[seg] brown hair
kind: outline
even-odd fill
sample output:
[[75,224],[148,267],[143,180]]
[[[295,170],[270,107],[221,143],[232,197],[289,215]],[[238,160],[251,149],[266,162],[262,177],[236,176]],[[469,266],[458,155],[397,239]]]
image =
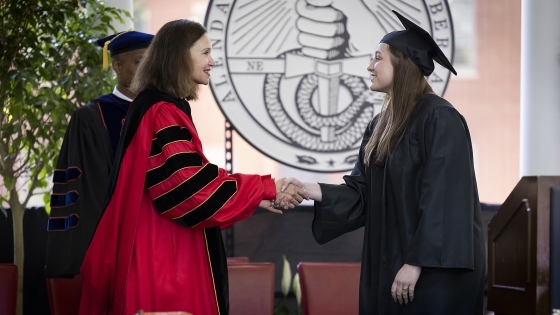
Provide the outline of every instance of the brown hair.
[[391,54],[391,63],[394,68],[394,72],[392,86],[390,93],[385,96],[381,112],[373,132],[364,149],[364,163],[368,165],[373,156],[376,156],[374,164],[380,167],[384,165],[385,160],[389,155],[392,148],[405,132],[416,103],[423,94],[429,93],[433,93],[433,90],[417,66],[407,57],[401,52],[395,48],[389,45],[389,49]]
[[206,32],[205,28],[200,24],[191,20],[181,19],[166,23],[157,33],[145,53],[131,84],[130,90],[137,94],[146,89],[150,88],[154,88],[177,98],[192,100],[197,98],[198,88],[198,84],[194,82],[191,75],[193,67],[190,53],[190,49]]

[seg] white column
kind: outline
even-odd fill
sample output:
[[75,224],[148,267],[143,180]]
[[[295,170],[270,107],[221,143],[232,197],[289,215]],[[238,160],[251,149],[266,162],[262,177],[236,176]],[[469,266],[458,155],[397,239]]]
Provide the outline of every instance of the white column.
[[[543,175],[560,175],[560,36],[558,32],[560,28],[560,0],[522,0],[521,63],[520,158],[520,176]],[[506,63],[501,67],[508,67]]]
[[121,23],[120,21],[114,20],[113,25],[117,32],[126,31],[130,29],[130,28],[134,28],[133,19],[134,15],[134,9],[133,0],[106,0],[104,4],[108,7],[112,7],[126,11],[130,13],[131,18],[124,16],[125,24]]

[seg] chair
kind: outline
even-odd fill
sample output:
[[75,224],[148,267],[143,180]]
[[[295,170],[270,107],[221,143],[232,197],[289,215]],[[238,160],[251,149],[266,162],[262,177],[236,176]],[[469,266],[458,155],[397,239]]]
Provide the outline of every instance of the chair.
[[325,314],[334,315],[347,315],[358,314],[359,302],[359,295],[360,263],[328,263],[300,262],[297,266],[302,294],[302,306],[304,314],[309,315],[321,315]]
[[274,310],[274,293],[275,267],[273,263],[248,263],[244,264],[237,263],[228,265],[229,291],[230,315],[272,315]]
[[141,310],[140,310],[134,315],[192,315],[191,313],[183,312],[145,312]]
[[47,288],[51,315],[78,315],[82,288],[82,279],[81,275],[77,275],[72,278],[47,278]]
[[17,290],[18,272],[17,266],[13,264],[0,264],[0,314],[15,315],[16,313]]
[[248,257],[244,257],[239,256],[235,257],[227,257],[227,262],[228,266],[229,264],[244,263],[249,263],[249,259]]

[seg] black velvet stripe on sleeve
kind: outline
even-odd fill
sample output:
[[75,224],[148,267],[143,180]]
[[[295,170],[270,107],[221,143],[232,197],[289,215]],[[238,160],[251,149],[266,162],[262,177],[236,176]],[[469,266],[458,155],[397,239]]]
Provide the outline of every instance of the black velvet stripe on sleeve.
[[203,161],[199,154],[195,152],[181,152],[170,157],[166,160],[164,164],[156,168],[149,170],[146,175],[146,187],[150,188],[159,183],[164,181],[176,172],[183,168],[192,167],[202,166]]
[[237,191],[237,183],[234,181],[225,181],[206,201],[194,210],[181,217],[173,220],[182,225],[188,227],[193,227],[213,216]]
[[67,207],[74,204],[79,200],[80,196],[78,192],[74,190],[65,193],[57,194],[51,194],[50,203],[51,207]]
[[172,209],[180,204],[198,192],[217,178],[219,170],[216,165],[208,163],[203,167],[193,176],[178,186],[166,193],[158,197],[153,200],[155,208],[161,213],[163,213]]
[[152,157],[162,153],[162,148],[159,143],[157,138],[156,138],[152,140],[152,142],[150,152],[150,157]]
[[65,184],[71,181],[78,179],[82,174],[82,172],[80,168],[76,167],[69,167],[66,169],[57,169],[54,171],[53,178],[53,183],[58,184]]
[[192,135],[186,128],[182,128],[178,126],[171,126],[161,130],[156,133],[156,139],[152,139],[152,144],[150,152],[150,157],[157,155],[161,153],[164,146],[170,143],[178,141],[185,141],[192,142]]

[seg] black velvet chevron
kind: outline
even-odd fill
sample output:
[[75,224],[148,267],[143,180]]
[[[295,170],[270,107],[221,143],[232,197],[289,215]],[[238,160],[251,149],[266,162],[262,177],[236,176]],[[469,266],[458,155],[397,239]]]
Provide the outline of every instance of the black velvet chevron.
[[225,181],[213,194],[212,196],[194,210],[181,217],[173,220],[176,222],[187,227],[193,227],[201,222],[206,220],[216,213],[237,191],[237,183],[234,181]]
[[154,199],[153,202],[155,207],[158,212],[163,213],[172,209],[198,192],[218,177],[218,166],[208,163],[203,167],[193,176],[181,184],[165,194]]
[[174,155],[168,158],[165,163],[158,167],[148,171],[146,177],[146,187],[150,188],[157,184],[162,182],[169,178],[173,174],[178,171],[184,168],[191,167],[197,167],[202,166],[202,158],[195,152],[182,152]]
[[53,183],[58,184],[65,184],[70,181],[76,180],[77,179],[82,175],[82,171],[77,167],[69,167],[66,169],[58,169],[54,171],[53,178]]
[[164,146],[173,142],[180,141],[185,141],[192,142],[192,135],[186,128],[182,128],[178,126],[171,126],[161,130],[156,133],[156,138],[152,140],[151,150],[150,153],[150,157],[155,156],[161,153]]
[[70,205],[74,204],[78,201],[80,196],[79,195],[77,191],[71,190],[73,191],[69,191],[64,194],[51,194],[50,202],[50,206],[53,207],[66,207]]

